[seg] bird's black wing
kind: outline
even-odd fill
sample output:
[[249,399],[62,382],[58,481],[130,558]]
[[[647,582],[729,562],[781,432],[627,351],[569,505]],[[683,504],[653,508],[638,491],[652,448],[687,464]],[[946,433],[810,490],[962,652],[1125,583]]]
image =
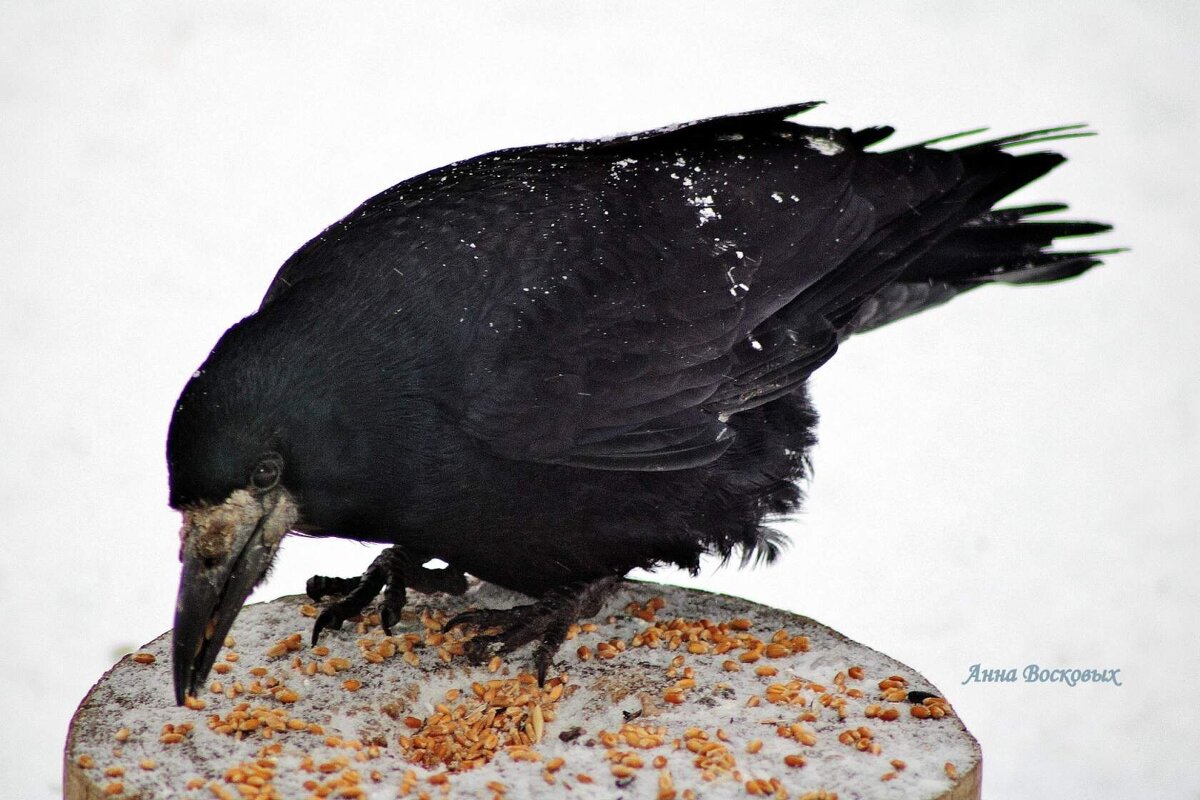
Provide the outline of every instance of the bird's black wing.
[[[935,245],[1004,196],[1062,160],[1045,153],[1016,157],[1001,151],[1002,142],[949,152],[918,146],[882,153],[865,151],[891,129],[833,130],[788,122],[805,104],[718,118],[626,137],[499,151],[435,170],[386,190],[306,245],[282,267],[263,302],[264,308],[284,297],[344,311],[339,335],[349,348],[362,339],[393,344],[397,360],[420,361],[420,379],[438,403],[460,428],[501,457],[602,469],[669,471],[715,460],[732,443],[727,418],[793,391],[834,351],[840,338],[898,314],[868,305]],[[389,376],[414,373],[385,362],[376,373]]]
[[836,348],[837,330],[822,314],[780,313],[808,288],[818,286],[874,234],[880,219],[872,203],[853,188],[858,150],[849,133],[802,127],[783,121],[801,106],[701,122],[671,130],[541,152],[545,162],[528,172],[532,195],[547,199],[512,214],[511,229],[521,248],[507,253],[507,285],[500,279],[470,343],[462,405],[462,426],[504,457],[603,469],[666,470],[702,465],[718,457],[732,442],[727,417],[794,390]]

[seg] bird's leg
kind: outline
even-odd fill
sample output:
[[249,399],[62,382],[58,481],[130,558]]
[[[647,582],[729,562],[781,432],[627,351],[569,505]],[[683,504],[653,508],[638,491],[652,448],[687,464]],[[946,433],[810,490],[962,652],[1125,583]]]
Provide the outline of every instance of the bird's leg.
[[398,621],[405,603],[408,587],[423,593],[440,592],[457,595],[465,593],[467,587],[465,574],[452,568],[430,569],[416,562],[400,547],[394,546],[383,551],[360,578],[339,578],[315,575],[306,583],[306,592],[316,602],[330,595],[345,595],[342,599],[327,606],[318,617],[314,625],[313,640],[315,645],[321,631],[327,628],[338,629],[345,620],[358,614],[383,590],[384,594],[380,609],[382,628],[390,635],[392,626]]
[[502,628],[499,633],[492,635],[477,635],[466,643],[467,656],[478,663],[495,651],[501,654],[507,654],[528,643],[537,640],[533,660],[540,686],[544,684],[546,673],[573,622],[595,616],[622,579],[618,575],[587,582],[573,583],[548,592],[534,603],[501,610],[483,609],[463,612],[447,622],[442,628],[447,631],[463,624],[477,629]]

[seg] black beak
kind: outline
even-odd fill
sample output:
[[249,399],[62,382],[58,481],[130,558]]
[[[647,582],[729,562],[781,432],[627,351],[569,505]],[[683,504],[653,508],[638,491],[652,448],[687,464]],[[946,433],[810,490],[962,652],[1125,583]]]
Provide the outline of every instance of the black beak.
[[246,598],[268,571],[281,539],[295,519],[289,495],[253,497],[242,490],[221,506],[196,512],[185,512],[182,572],[177,600],[173,636],[173,666],[176,704],[182,705],[188,695],[198,695],[207,678],[228,633]]

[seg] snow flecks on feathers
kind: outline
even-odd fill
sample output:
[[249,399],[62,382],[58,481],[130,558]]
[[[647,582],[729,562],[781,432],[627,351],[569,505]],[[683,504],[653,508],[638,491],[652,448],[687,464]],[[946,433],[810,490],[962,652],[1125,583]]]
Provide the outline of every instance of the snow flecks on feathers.
[[838,155],[844,151],[845,147],[836,141],[832,136],[826,137],[815,135],[806,135],[804,138],[811,149],[815,150],[823,155],[830,156]]
[[690,205],[697,209],[697,214],[700,226],[716,219],[720,219],[720,215],[713,206],[714,202],[713,195],[710,194],[702,196],[694,196],[685,201]]

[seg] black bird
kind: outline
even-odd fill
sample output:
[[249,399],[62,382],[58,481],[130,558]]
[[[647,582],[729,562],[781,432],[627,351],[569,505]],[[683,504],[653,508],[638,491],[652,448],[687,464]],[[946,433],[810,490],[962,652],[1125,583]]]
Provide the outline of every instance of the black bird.
[[[450,623],[502,628],[499,635],[475,638],[476,654],[536,642],[533,661],[543,676],[572,621],[596,613],[607,591],[631,569],[671,564],[695,571],[702,553],[772,560],[781,540],[764,522],[797,509],[817,417],[805,392],[806,380],[847,337],[929,308],[985,283],[1043,283],[1079,275],[1108,251],[1047,252],[1053,239],[1108,230],[1096,223],[1028,221],[1062,204],[993,210],[994,204],[1065,160],[1054,152],[1012,153],[1010,148],[1081,133],[1073,125],[943,150],[929,142],[887,151],[869,150],[893,132],[885,127],[855,130],[802,126],[788,120],[814,104],[796,104],[615,138],[502,150],[434,170],[379,193],[301,248],[279,270],[258,311],[230,328],[183,390],[171,422],[167,446],[171,505],[184,515],[173,656],[177,700],[204,684],[221,642],[249,592],[266,574],[282,537],[290,531],[391,544],[359,580],[310,580],[310,595],[346,594],[318,617],[313,636],[358,612],[380,592],[384,627],[396,622],[408,588],[463,591],[465,572],[531,596],[533,604],[508,611],[472,611]],[[435,557],[450,566],[438,571],[421,566]]]

